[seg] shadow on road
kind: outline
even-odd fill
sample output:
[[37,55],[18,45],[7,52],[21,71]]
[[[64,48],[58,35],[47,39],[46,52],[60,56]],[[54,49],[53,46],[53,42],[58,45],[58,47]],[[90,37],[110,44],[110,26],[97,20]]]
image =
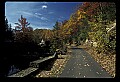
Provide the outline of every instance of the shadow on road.
[[69,48],[72,49],[82,49],[84,48],[74,47]]
[[84,49],[82,48],[70,48],[73,49]]

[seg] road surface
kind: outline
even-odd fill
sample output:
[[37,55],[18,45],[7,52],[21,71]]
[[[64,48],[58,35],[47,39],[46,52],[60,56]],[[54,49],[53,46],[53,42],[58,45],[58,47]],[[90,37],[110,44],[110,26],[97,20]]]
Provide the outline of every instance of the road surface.
[[72,52],[70,60],[68,61],[62,73],[59,77],[62,78],[112,78],[112,76],[111,76],[97,63],[92,56],[91,56],[85,51],[83,51],[85,50],[81,48],[77,48],[73,47],[75,48],[71,48]]

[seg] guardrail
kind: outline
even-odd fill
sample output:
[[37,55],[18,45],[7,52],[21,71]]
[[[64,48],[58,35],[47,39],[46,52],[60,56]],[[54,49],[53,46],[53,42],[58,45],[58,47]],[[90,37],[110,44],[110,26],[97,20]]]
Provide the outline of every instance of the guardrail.
[[[42,59],[40,59],[30,62],[29,68],[23,70],[19,72],[9,76],[7,77],[25,77],[31,74],[36,71],[43,66],[44,63],[51,59],[53,59],[57,57],[56,53],[55,51],[54,55],[47,57],[46,57]],[[41,66],[41,67],[40,68],[40,66]]]
[[31,67],[40,68],[40,64],[51,59],[56,57],[56,53],[55,51],[54,55],[47,57],[46,57],[41,60],[40,59],[32,62],[31,61],[29,66]]

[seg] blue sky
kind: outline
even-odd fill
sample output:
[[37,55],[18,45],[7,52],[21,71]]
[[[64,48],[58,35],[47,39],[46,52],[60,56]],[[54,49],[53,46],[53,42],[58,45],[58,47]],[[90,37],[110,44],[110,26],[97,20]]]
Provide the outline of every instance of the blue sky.
[[14,29],[15,25],[14,23],[18,23],[18,20],[22,14],[23,16],[23,17],[27,18],[27,20],[30,24],[30,26],[34,29],[38,28],[41,29],[52,29],[55,24],[56,21],[59,21],[68,20],[71,14],[74,13],[77,6],[78,5],[82,3],[80,2],[6,2],[5,5],[5,15],[7,18],[8,19],[8,23],[12,25],[12,29],[13,27]]

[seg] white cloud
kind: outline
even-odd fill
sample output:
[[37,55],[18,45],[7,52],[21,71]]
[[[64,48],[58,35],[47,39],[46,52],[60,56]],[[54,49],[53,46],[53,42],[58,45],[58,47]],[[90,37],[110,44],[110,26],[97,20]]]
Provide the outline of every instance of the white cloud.
[[38,27],[41,29],[49,29],[46,27]]
[[28,16],[33,16],[37,18],[42,18],[37,15],[43,15],[39,13],[36,13],[35,14],[28,12],[24,11],[20,11],[17,13],[22,13]]
[[46,4],[49,2],[42,2],[40,3]]
[[48,29],[52,29],[50,28],[45,28]]
[[8,23],[11,24],[12,27],[10,28],[15,29],[16,24],[15,24],[11,22]]
[[41,26],[31,25],[33,28],[33,30],[38,29],[36,28],[41,29],[52,29],[49,27],[45,26]]
[[41,17],[41,20],[49,20],[47,18],[43,17]]
[[22,13],[33,16],[33,14],[28,12],[22,11]]
[[34,13],[37,15],[43,15],[40,13]]
[[47,5],[42,5],[42,9],[46,9],[47,7]]
[[55,12],[48,12],[48,14],[53,14]]
[[58,19],[59,21],[60,19],[60,21],[64,19],[63,15],[62,17],[61,15]]
[[62,16],[60,16],[60,18],[65,18]]

